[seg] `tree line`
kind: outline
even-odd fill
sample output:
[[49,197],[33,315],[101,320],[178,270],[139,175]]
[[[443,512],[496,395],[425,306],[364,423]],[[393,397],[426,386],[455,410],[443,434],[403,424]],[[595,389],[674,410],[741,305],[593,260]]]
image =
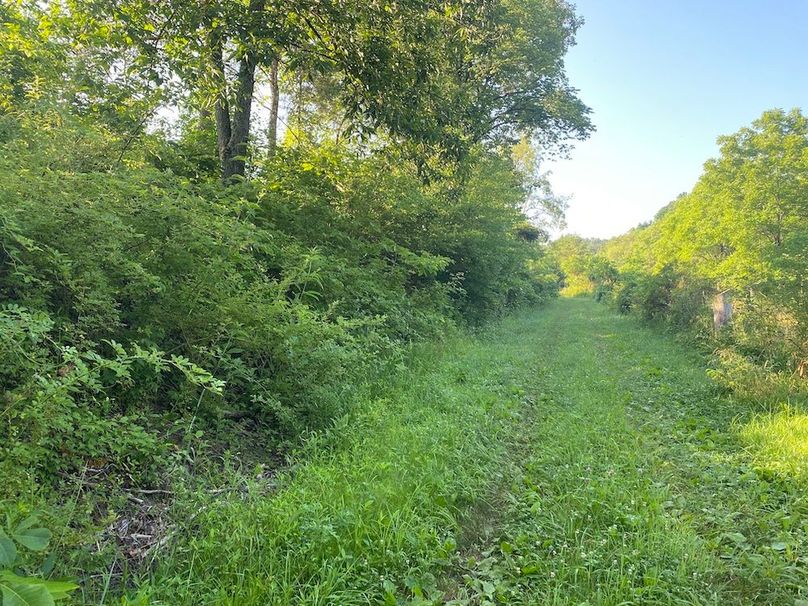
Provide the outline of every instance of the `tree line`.
[[808,373],[808,119],[798,110],[775,110],[765,111],[759,119],[735,133],[719,139],[720,156],[706,162],[704,172],[691,192],[682,195],[658,212],[653,221],[605,242],[588,241],[571,235],[553,243],[562,267],[573,277],[568,282],[611,302],[620,310],[701,338],[715,351],[722,364],[721,378],[741,388],[745,377],[764,384],[773,374],[805,378]]
[[[487,0],[483,2],[414,0],[360,2],[349,0],[286,0],[220,1],[69,0],[4,6],[4,60],[7,76],[0,98],[8,108],[24,100],[58,104],[76,114],[105,121],[130,138],[138,137],[151,116],[161,107],[172,103],[190,112],[185,127],[209,130],[223,180],[244,177],[252,160],[263,154],[272,155],[277,144],[280,95],[293,99],[292,118],[301,121],[297,130],[307,131],[307,118],[320,123],[313,130],[327,129],[360,145],[383,142],[401,147],[425,176],[440,170],[443,161],[463,159],[475,145],[513,142],[526,133],[548,146],[584,136],[591,130],[588,111],[566,79],[562,61],[581,22],[567,3],[542,0]],[[257,85],[268,88],[271,108],[264,149],[258,149],[252,129]]]

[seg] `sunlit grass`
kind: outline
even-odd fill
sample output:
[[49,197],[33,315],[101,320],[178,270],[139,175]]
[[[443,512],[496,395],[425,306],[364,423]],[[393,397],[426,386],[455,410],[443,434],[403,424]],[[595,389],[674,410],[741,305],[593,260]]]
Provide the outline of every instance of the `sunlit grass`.
[[[146,578],[139,579],[143,605],[392,606],[676,605],[803,604],[808,571],[802,557],[808,547],[805,462],[808,458],[808,415],[795,406],[732,423],[744,404],[716,389],[691,351],[582,297],[509,319],[475,337],[462,337],[421,349],[410,367],[359,394],[355,413],[310,439],[289,470],[267,484],[241,472],[225,492],[185,494],[174,507],[175,536]],[[761,468],[790,474],[776,483]]]
[[230,489],[209,495],[192,491],[176,504],[177,540],[165,551],[148,579],[140,579],[140,598],[150,604],[172,606],[198,604],[334,606],[396,603],[396,599],[434,592],[435,577],[455,549],[455,537],[468,509],[485,497],[510,464],[507,455],[533,401],[530,390],[537,358],[544,354],[520,337],[533,330],[533,315],[508,320],[485,331],[485,340],[465,336],[420,348],[410,368],[358,394],[354,413],[339,420],[326,432],[313,436],[295,457],[292,468],[275,479],[272,492],[243,473],[234,475]]
[[805,478],[808,473],[808,414],[785,404],[780,411],[755,416],[751,421],[740,427],[740,434],[752,451],[753,459],[757,465],[766,470],[783,473],[800,478]]
[[566,279],[566,283],[559,293],[562,297],[571,298],[585,296],[591,296],[593,291],[593,286],[591,281],[587,277],[576,275],[569,275]]

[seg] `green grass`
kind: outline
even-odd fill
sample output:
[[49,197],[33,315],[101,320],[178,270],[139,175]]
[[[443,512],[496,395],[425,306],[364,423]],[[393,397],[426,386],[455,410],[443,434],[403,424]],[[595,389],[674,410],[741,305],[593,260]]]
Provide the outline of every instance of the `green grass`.
[[[463,514],[487,495],[502,473],[514,440],[531,409],[535,362],[543,352],[532,352],[516,336],[533,325],[530,317],[507,321],[481,339],[459,338],[419,350],[409,370],[400,369],[384,383],[368,387],[356,403],[357,414],[343,419],[325,434],[313,436],[295,458],[291,469],[271,481],[250,479],[242,488],[212,495],[197,492],[181,498],[172,515],[176,522],[173,546],[159,557],[152,577],[140,591],[155,604],[374,604],[436,585],[436,575],[455,553],[455,540]],[[245,473],[234,480],[234,486],[243,482]]]
[[476,337],[458,338],[417,351],[409,368],[400,368],[384,381],[367,387],[356,403],[356,413],[308,441],[288,470],[274,477],[239,470],[224,491],[188,491],[174,503],[172,539],[157,556],[151,573],[140,579],[140,598],[154,604],[310,605],[409,604],[802,604],[808,583],[808,502],[802,470],[805,463],[804,417],[797,407],[785,412],[757,412],[719,392],[707,377],[701,358],[676,343],[585,299],[564,300],[505,321]]
[[456,603],[563,604],[669,604],[718,603],[711,578],[719,564],[704,550],[704,542],[692,528],[672,513],[674,496],[667,486],[665,464],[656,442],[656,424],[643,425],[644,410],[655,405],[654,397],[665,374],[672,372],[698,394],[702,388],[687,356],[673,359],[671,348],[634,324],[632,320],[616,317],[584,299],[559,302],[541,321],[547,326],[529,333],[534,347],[547,352],[538,369],[547,396],[543,421],[534,428],[532,454],[525,462],[519,483],[514,486],[497,536],[460,560],[455,575],[463,581],[455,591]]
[[[799,604],[806,585],[806,528],[808,524],[804,483],[791,472],[805,453],[798,447],[801,415],[770,417],[718,393],[707,377],[700,358],[663,335],[655,334],[628,318],[616,316],[586,300],[559,301],[545,316],[536,316],[536,329],[529,333],[536,347],[549,353],[537,370],[549,395],[544,420],[533,429],[533,454],[524,462],[522,478],[513,487],[497,533],[461,556],[443,583],[457,604]],[[773,464],[788,460],[787,474]]]
[[808,414],[798,409],[785,405],[780,410],[764,415],[759,415],[739,427],[743,439],[750,445],[755,462],[763,469],[804,480],[808,471]]

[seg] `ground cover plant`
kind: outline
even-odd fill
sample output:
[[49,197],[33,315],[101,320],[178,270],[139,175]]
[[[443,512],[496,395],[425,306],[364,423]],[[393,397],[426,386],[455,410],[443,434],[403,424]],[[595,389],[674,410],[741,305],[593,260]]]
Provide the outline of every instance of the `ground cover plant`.
[[532,448],[519,462],[519,471],[499,505],[503,514],[482,538],[462,552],[444,577],[445,596],[438,603],[475,604],[627,604],[793,604],[805,599],[804,524],[804,477],[795,465],[801,459],[797,445],[804,417],[805,402],[757,408],[719,388],[705,373],[704,357],[631,319],[599,308],[593,301],[579,298],[560,302],[533,320],[535,329],[527,331],[538,351],[547,346],[555,353],[537,360],[537,388],[544,393],[542,410],[527,430]]

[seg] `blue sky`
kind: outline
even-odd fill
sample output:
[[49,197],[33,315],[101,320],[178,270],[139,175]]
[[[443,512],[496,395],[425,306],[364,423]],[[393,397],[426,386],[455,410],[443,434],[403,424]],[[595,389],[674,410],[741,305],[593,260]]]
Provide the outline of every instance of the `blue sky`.
[[568,159],[544,163],[544,168],[552,171],[551,182],[557,194],[570,195],[566,232],[595,237],[611,237],[653,217],[657,210],[694,185],[707,158],[717,155],[716,137],[736,131],[772,107],[808,109],[808,0],[573,0],[585,22],[567,59],[567,71],[571,84],[580,89],[580,96],[592,109],[597,132],[587,141],[576,144]]

